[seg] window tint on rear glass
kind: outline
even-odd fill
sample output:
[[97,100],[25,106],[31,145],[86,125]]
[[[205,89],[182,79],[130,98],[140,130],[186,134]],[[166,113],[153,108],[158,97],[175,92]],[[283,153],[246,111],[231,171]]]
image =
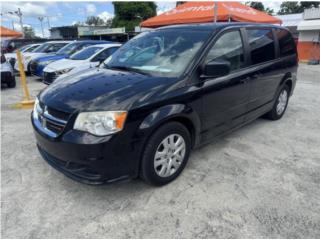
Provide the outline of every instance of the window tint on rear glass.
[[231,65],[231,70],[235,70],[241,68],[245,65],[244,56],[243,44],[241,38],[240,32],[238,31],[231,31],[233,32],[228,32],[223,35],[216,41],[214,45],[209,52],[206,58],[206,63],[215,60],[220,60],[229,61]]
[[276,35],[278,39],[279,43],[280,52],[280,56],[282,57],[294,54],[296,53],[295,47],[295,43],[289,32],[285,30],[281,29],[276,29]]
[[251,51],[251,61],[253,65],[261,63],[275,59],[275,48],[272,30],[270,29],[247,29],[247,33]]

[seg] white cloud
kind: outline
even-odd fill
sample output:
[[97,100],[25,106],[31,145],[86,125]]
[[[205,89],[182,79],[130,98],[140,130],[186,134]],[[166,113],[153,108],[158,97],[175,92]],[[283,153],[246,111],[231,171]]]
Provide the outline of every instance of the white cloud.
[[88,15],[92,15],[96,12],[96,8],[94,4],[87,4],[86,7],[86,12]]
[[101,13],[97,16],[99,17],[106,22],[108,20],[113,18],[114,16],[114,15],[106,11],[105,11]]
[[166,2],[158,1],[160,2],[156,2],[157,8],[157,15],[159,15],[170,10],[171,10],[176,7],[176,2]]
[[274,10],[274,13],[276,13],[280,10],[280,6],[282,2],[278,1],[269,1],[271,2],[267,1],[269,2],[262,2],[264,5],[266,9],[268,7]]
[[[19,7],[24,17],[29,17],[42,16],[47,14],[47,9],[45,8],[49,5],[47,4],[42,4],[27,2],[3,2],[2,5],[2,12],[13,12],[18,10]],[[8,14],[7,16],[13,19],[17,19],[17,16]]]

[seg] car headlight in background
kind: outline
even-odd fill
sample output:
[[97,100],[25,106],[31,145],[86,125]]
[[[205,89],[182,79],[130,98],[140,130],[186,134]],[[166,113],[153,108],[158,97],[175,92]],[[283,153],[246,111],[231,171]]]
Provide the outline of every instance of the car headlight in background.
[[62,70],[56,71],[56,74],[59,75],[64,74],[69,72],[74,68],[66,68],[68,69],[64,69]]
[[27,56],[23,59],[26,61],[31,59],[31,56]]
[[118,132],[122,130],[127,116],[127,111],[100,111],[98,112],[84,112],[80,113],[77,117],[74,125],[74,129],[84,131],[99,136],[104,136],[112,134]]

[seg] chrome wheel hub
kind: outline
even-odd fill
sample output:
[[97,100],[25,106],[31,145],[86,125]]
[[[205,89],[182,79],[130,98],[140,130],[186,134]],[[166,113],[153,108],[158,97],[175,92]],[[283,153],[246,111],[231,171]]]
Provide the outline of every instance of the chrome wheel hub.
[[281,115],[284,111],[286,107],[288,99],[288,94],[286,90],[284,89],[280,94],[278,99],[278,103],[276,107],[276,111],[278,115]]
[[163,177],[168,177],[174,174],[178,170],[184,159],[185,154],[186,150],[186,145],[185,141],[181,135],[177,134],[171,134],[164,139],[159,145],[156,151],[154,159],[154,168],[158,176]]

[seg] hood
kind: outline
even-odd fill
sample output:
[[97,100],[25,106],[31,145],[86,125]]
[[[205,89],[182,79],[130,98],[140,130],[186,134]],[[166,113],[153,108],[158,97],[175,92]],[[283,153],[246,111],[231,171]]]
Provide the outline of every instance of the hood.
[[36,59],[37,61],[41,63],[42,62],[50,61],[54,61],[66,58],[67,56],[68,55],[63,55],[51,54],[53,55],[42,56]]
[[137,73],[128,72],[97,68],[93,68],[61,79],[55,82],[40,93],[39,100],[48,106],[58,110],[70,113],[77,111],[121,110],[129,110],[148,103],[154,99],[159,99],[158,95],[164,95],[175,87],[176,78],[156,77],[148,76]]
[[88,62],[84,60],[77,60],[65,59],[61,59],[56,61],[55,61],[49,64],[44,71],[50,72],[57,71],[69,68],[78,66],[84,62]]

